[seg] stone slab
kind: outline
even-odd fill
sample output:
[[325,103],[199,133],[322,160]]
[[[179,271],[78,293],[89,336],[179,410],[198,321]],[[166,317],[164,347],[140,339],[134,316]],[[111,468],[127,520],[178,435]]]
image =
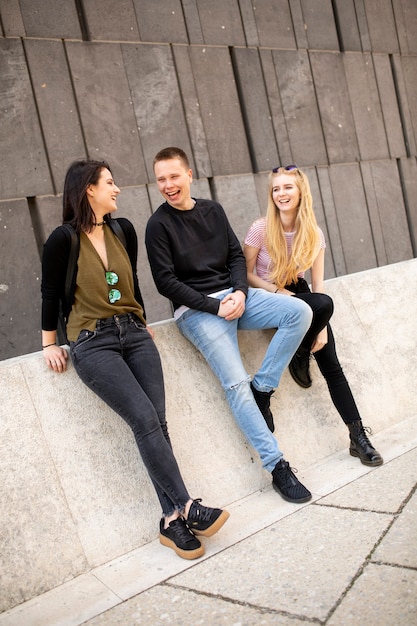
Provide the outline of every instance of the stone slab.
[[212,183],[212,188],[216,201],[220,202],[225,210],[231,225],[241,244],[243,245],[243,241],[248,229],[253,222],[260,217],[258,201],[253,175],[249,174],[248,175],[228,177],[214,177]]
[[377,52],[398,53],[399,51],[394,14],[391,0],[364,0],[364,3],[371,46],[373,52]]
[[276,48],[279,41],[279,48],[290,49],[296,49],[296,42],[291,12],[289,4],[286,0],[253,0],[252,5],[255,19],[260,48]]
[[81,34],[77,11],[75,2],[69,2],[66,0],[43,0],[40,2],[33,2],[33,0],[19,0],[20,7],[27,37],[45,37],[67,39],[81,39]]
[[382,115],[381,107],[371,54],[346,53],[343,57],[348,87],[360,152],[361,160],[383,159],[389,156],[387,141]]
[[247,137],[252,163],[252,168],[254,172],[270,170],[275,166],[277,150],[269,107],[267,94],[258,50],[246,48],[235,48],[232,53],[241,104],[245,113],[244,117]]
[[325,167],[317,167],[317,173],[323,206],[325,221],[328,230],[329,238],[326,244],[326,259],[331,254],[333,263],[334,273],[329,275],[330,278],[333,275],[342,275],[346,274],[346,265],[336,211],[335,202],[333,196],[330,178],[329,168]]
[[[104,159],[108,161],[119,186],[143,184],[147,179],[138,130],[128,82],[125,72],[120,44],[89,43],[67,42],[67,50],[71,73],[83,128],[87,152],[90,158]],[[94,82],[90,79],[94,75]]]
[[[0,202],[0,274],[1,278],[0,305],[1,348],[2,358],[9,358],[22,354],[38,351],[41,343],[40,328],[40,289],[41,271],[40,258],[32,226],[28,205],[25,199],[10,201]],[[18,250],[16,255],[16,242],[18,242]],[[15,258],[15,262],[9,261]]]
[[[403,201],[402,186],[396,160],[380,160],[362,164],[362,172],[369,171],[370,177],[364,177],[364,184],[371,222],[374,241],[377,241],[378,228],[381,229],[384,251],[382,258],[378,256],[378,265],[394,263],[413,258],[413,254],[406,211]],[[392,202],[384,188],[389,178],[393,194],[397,199],[395,213],[392,209]],[[375,192],[376,207],[372,207],[370,200]]]
[[383,565],[369,564],[327,623],[330,626],[357,626],[359,615],[361,623],[373,623],[379,626],[391,626],[395,624],[403,626],[411,626],[415,623],[417,611],[417,572],[412,570],[406,570]]
[[251,165],[246,137],[238,95],[228,48],[224,47],[201,47],[191,46],[190,55],[194,79],[209,152],[213,175],[225,175],[251,172]]
[[384,54],[374,54],[372,56],[382,111],[384,125],[388,143],[390,156],[393,158],[398,158],[406,155],[406,149],[402,127],[401,115],[400,113],[392,69],[389,56]]
[[335,12],[335,18],[338,32],[341,51],[356,51],[361,52],[361,45],[355,10],[355,0],[334,0],[333,4]]
[[196,0],[183,0],[181,2],[187,31],[190,44],[203,44],[204,42],[199,16]]
[[[389,524],[390,518],[382,514],[333,508],[331,520],[325,507],[309,506],[247,539],[243,543],[232,546],[226,552],[215,555],[210,562],[206,561],[170,580],[174,586],[225,597],[234,601],[275,610],[298,619],[306,618],[324,621],[331,610]],[[352,535],[360,535],[361,541],[352,545]]]
[[417,250],[417,166],[415,158],[408,159],[401,159],[399,163],[399,167],[403,184],[404,194],[411,239],[413,246],[413,251]]
[[339,51],[339,44],[336,27],[332,3],[331,0],[327,0],[317,3],[316,0],[301,0],[301,4],[304,21],[307,40],[308,43],[307,48],[315,50],[330,50]]
[[[377,472],[371,472],[325,497],[319,500],[320,504],[342,508],[347,508],[393,514],[399,513],[404,507],[408,507],[410,518],[404,519],[403,525],[407,526],[407,532],[413,532],[413,514],[415,503],[406,504],[417,482],[417,448],[381,466]],[[401,563],[401,559],[398,561],[383,557],[384,548],[380,545],[373,555],[373,559],[393,563]],[[388,534],[382,541],[382,546],[386,546],[387,550],[392,550],[395,544],[395,539],[390,540],[386,538],[397,528],[398,522],[394,523]],[[415,549],[408,541],[403,542],[404,552]],[[409,566],[416,566],[416,562],[409,562]],[[391,556],[395,557],[395,553],[391,552]],[[399,534],[402,529],[398,528]],[[395,546],[397,551],[399,546]]]
[[[399,566],[416,569],[417,565],[417,496],[414,488],[417,481],[415,481],[412,490],[410,490],[411,496],[401,512],[401,514],[393,523],[390,529],[376,549],[372,556],[373,561],[393,564]],[[414,463],[417,459],[417,455],[415,455]],[[408,472],[411,465],[407,465]],[[396,488],[395,483],[392,487]]]
[[408,54],[412,55],[417,53],[417,44],[415,34],[417,26],[417,6],[414,0],[393,0],[393,7],[401,54]]
[[19,0],[0,0],[0,9],[1,23],[4,36],[9,37],[25,37],[25,31],[21,13],[19,4]]
[[180,145],[187,153],[191,153],[191,147],[187,134],[187,130],[171,48],[166,45],[157,46],[153,45],[126,45],[122,46],[123,57],[139,134],[143,151],[147,174],[147,181],[154,181],[153,164],[153,159],[156,153],[163,147]]
[[180,0],[160,0],[156,3],[152,0],[133,0],[138,22],[141,41],[154,42],[188,43],[187,32]]
[[86,626],[112,626],[130,624],[141,624],[145,623],[157,625],[163,624],[168,620],[173,624],[185,624],[184,616],[186,616],[187,623],[198,624],[203,620],[211,626],[229,626],[233,624],[243,625],[256,624],[260,626],[302,626],[305,622],[272,612],[268,613],[264,609],[232,602],[228,599],[197,594],[191,590],[179,589],[169,585],[152,589],[118,606],[104,614],[86,622]]
[[310,56],[313,77],[322,124],[328,157],[330,163],[339,163],[359,161],[359,149],[355,126],[343,62],[343,55],[336,53],[319,52],[311,51]]
[[1,626],[57,626],[78,626],[84,623],[91,617],[104,612],[118,603],[119,598],[92,575],[86,574],[68,582],[64,585],[51,590],[39,598],[35,598],[21,606],[0,615],[0,622]]
[[413,79],[410,79],[414,72],[406,71],[413,68],[414,64],[410,59],[406,60],[398,55],[392,55],[392,64],[396,87],[396,91],[402,118],[402,128],[408,156],[416,153],[417,149],[417,138],[414,103],[409,95],[409,89],[413,94]]
[[[417,57],[402,57],[402,65],[404,81],[404,84],[407,96],[407,101],[414,133],[414,140],[417,144],[417,101],[416,103],[417,95]],[[410,148],[412,150],[411,145]]]
[[[192,151],[186,151],[193,171],[194,178],[207,178],[212,176],[212,171],[206,136],[202,118],[195,83],[192,79],[192,67],[188,48],[181,46],[173,46],[173,53],[175,65],[187,127],[187,136],[185,132],[179,143],[181,146],[188,145],[188,136],[192,147]],[[154,178],[152,171],[152,181]]]
[[347,272],[352,273],[361,269],[375,267],[377,264],[369,218],[366,205],[366,199],[359,166],[355,164],[331,165],[329,171],[332,191],[346,265]]
[[279,90],[277,76],[273,59],[272,50],[259,49],[262,66],[262,71],[264,76],[271,114],[272,122],[275,134],[275,140],[278,147],[277,159],[274,167],[280,164],[290,164],[296,162],[292,155],[290,141]]
[[28,73],[24,52],[21,41],[17,39],[0,39],[0,104],[2,115],[2,119],[0,127],[0,144],[2,148],[2,155],[7,155],[7,158],[2,158],[2,171],[0,179],[0,199],[11,199],[50,193],[53,191],[38,116]]
[[75,526],[67,506],[42,428],[27,385],[24,368],[16,363],[7,372],[7,385],[0,385],[0,409],[2,434],[0,438],[0,468],[2,479],[0,486],[0,565],[1,573],[0,612],[42,593],[83,572],[87,566]]
[[[46,144],[49,164],[52,172],[55,190],[62,192],[66,171],[73,160],[86,157],[86,153],[81,126],[65,54],[65,50],[61,41],[29,39],[25,41],[25,46],[31,78]],[[45,58],[48,58],[48,65],[45,64]]]
[[204,43],[210,46],[216,45],[237,46],[241,46],[245,45],[245,37],[240,12],[238,0],[228,0],[228,3],[221,0],[211,0],[208,2],[205,0],[196,0],[201,27],[203,35]]
[[134,3],[133,0],[120,0],[116,3],[109,1],[103,3],[103,0],[85,0],[83,3],[83,8],[87,24],[89,39],[93,40],[120,41],[140,41],[140,37]]
[[273,50],[273,56],[283,110],[291,147],[293,162],[300,166],[313,164],[320,165],[327,164],[327,156],[322,133],[320,117],[310,67],[310,63],[305,50],[291,51]]

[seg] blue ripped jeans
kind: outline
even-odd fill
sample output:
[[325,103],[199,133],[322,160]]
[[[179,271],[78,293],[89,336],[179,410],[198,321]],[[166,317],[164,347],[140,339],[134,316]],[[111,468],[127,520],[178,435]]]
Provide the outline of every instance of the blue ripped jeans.
[[[244,314],[238,320],[228,321],[216,315],[190,309],[184,312],[177,321],[180,332],[200,351],[219,380],[225,392],[228,403],[239,426],[247,439],[258,453],[265,469],[271,473],[277,463],[283,456],[276,439],[269,430],[264,419],[257,406],[250,388],[250,377],[242,364],[237,335],[237,330],[277,329],[269,345],[261,365],[253,379],[255,388],[263,392],[270,392],[278,386],[283,372],[289,363],[311,323],[312,317],[311,308],[301,300],[283,295],[270,293],[262,289],[249,288]],[[219,295],[217,299],[224,299],[225,293]]]
[[98,320],[95,331],[82,330],[76,342],[70,342],[72,363],[81,380],[109,406],[125,420],[132,430],[141,456],[156,491],[164,516],[170,516],[175,510],[182,511],[190,498],[182,478],[170,443],[165,416],[165,400],[163,376],[159,354],[154,342],[146,329],[136,316],[128,313],[103,320]]

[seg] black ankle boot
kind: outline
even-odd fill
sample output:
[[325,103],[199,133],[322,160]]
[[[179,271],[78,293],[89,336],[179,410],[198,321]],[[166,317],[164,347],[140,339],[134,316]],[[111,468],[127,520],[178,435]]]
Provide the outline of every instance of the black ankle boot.
[[297,351],[294,355],[289,365],[289,370],[292,377],[297,384],[304,388],[308,388],[312,385],[312,381],[310,375],[309,369],[310,359],[310,351],[304,347],[300,346]]
[[257,405],[265,420],[270,431],[274,432],[275,428],[274,425],[274,421],[272,413],[270,409],[270,398],[274,390],[270,392],[263,392],[259,391],[250,383],[251,390]]
[[359,420],[347,424],[350,434],[350,456],[359,457],[362,464],[369,466],[378,466],[383,464],[383,459],[377,450],[373,446],[366,433],[372,434],[371,429],[364,427],[361,420]]

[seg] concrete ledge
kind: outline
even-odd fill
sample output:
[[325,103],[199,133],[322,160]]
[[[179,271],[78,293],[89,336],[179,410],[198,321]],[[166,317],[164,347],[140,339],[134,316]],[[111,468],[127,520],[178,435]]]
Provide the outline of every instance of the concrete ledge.
[[[79,381],[72,367],[61,377],[47,370],[39,353],[0,362],[1,384],[0,397],[1,415],[0,462],[2,477],[0,488],[0,553],[2,577],[0,612],[10,608],[155,540],[160,509],[129,428]],[[327,281],[326,288],[335,301],[333,325],[340,357],[365,423],[377,433],[408,419],[416,411],[415,374],[417,366],[415,339],[417,335],[417,295],[416,290],[417,260],[413,260]],[[218,382],[194,348],[180,336],[173,321],[154,325],[165,374],[168,422],[176,455],[190,493],[212,505],[229,505],[269,486],[270,476],[262,470],[260,462],[235,425]],[[347,430],[332,405],[324,382],[313,362],[313,389],[301,390],[286,372],[272,402],[280,445],[293,466],[297,467],[301,476],[331,455],[348,449]],[[239,338],[249,374],[256,372],[271,333],[267,332],[242,332]]]

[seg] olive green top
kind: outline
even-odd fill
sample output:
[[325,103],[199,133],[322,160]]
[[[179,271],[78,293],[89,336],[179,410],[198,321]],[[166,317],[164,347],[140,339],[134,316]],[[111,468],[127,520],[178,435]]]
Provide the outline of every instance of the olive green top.
[[[135,313],[144,325],[146,324],[143,314],[143,309],[134,297],[134,290],[132,268],[128,255],[123,245],[108,227],[104,227],[104,232],[108,263],[108,271],[117,274],[118,279],[115,284],[108,284],[106,277],[106,270],[100,257],[93,245],[85,233],[80,234],[80,248],[78,260],[78,268],[74,300],[67,326],[67,336],[70,341],[76,341],[82,329],[95,330],[97,320],[127,313]],[[112,304],[109,300],[109,291],[115,288],[122,296]]]

